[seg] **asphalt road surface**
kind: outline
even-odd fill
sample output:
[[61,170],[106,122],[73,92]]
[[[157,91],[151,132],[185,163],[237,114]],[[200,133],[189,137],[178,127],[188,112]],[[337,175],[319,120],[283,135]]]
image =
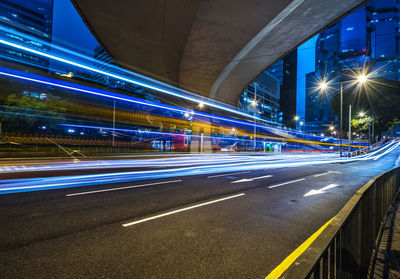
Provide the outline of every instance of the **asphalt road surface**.
[[357,190],[373,177],[398,165],[400,161],[400,149],[396,142],[373,155],[355,160],[347,159],[338,160],[335,154],[244,155],[194,156],[185,155],[172,158],[136,158],[128,163],[125,159],[105,164],[106,160],[74,163],[59,162],[30,165],[15,161],[0,164],[0,278],[264,278],[296,248],[338,212]]

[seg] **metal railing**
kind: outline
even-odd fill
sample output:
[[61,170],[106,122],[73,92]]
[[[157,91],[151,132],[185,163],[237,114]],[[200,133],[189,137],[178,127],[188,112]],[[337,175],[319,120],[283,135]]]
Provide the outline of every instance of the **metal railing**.
[[379,233],[382,222],[390,207],[395,196],[399,186],[400,168],[395,168],[372,179],[358,191],[329,224],[325,229],[307,249],[284,273],[280,278],[365,278],[367,277],[371,256],[376,244],[376,240]]

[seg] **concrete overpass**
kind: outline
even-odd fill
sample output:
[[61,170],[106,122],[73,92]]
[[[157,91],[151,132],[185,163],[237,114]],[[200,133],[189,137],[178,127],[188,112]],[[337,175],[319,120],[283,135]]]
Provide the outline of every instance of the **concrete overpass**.
[[306,40],[353,9],[367,2],[363,0],[193,0],[149,0],[143,1],[121,0],[117,1],[99,0],[94,2],[90,0],[72,0],[87,25],[103,47],[120,66],[191,91],[235,106],[238,98],[247,85],[269,66]]

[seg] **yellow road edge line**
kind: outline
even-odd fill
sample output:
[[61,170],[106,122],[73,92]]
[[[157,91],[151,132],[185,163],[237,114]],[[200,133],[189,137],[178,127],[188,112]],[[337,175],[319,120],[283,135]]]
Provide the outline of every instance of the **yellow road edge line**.
[[324,230],[334,218],[334,217],[328,221],[319,229],[304,242],[286,258],[268,275],[267,275],[265,279],[275,279],[280,277],[295,261],[314,241]]

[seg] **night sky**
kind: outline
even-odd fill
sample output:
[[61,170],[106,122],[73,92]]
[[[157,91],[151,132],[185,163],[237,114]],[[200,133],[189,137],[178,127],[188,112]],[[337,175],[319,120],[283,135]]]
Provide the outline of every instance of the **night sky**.
[[[84,23],[77,11],[69,0],[58,0],[54,1],[52,35],[52,42],[58,45],[66,46],[67,48],[92,57],[94,49],[98,44],[97,42]],[[53,54],[59,55],[58,50],[52,49]],[[52,62],[52,67],[62,65],[59,63],[55,64]]]
[[297,114],[300,118],[300,119],[304,120],[305,116],[305,105],[306,83],[306,74],[315,71],[315,49],[316,41],[319,35],[317,35],[300,46],[298,48],[297,56],[298,54],[297,63],[297,105],[296,110]]

